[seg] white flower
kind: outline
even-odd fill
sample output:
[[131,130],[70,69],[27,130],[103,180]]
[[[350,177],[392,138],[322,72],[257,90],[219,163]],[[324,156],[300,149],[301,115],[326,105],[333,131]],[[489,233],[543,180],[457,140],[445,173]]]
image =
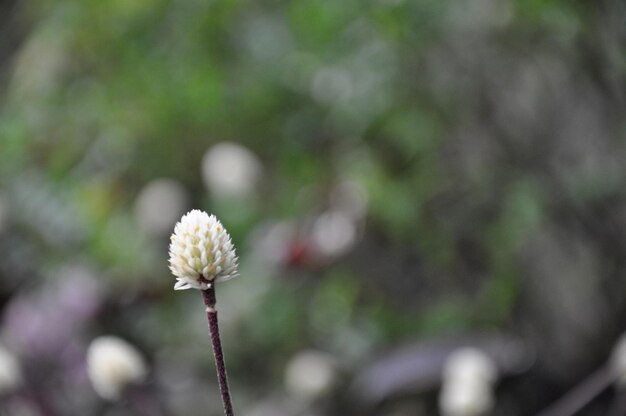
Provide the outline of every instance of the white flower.
[[216,217],[199,210],[193,210],[183,216],[180,221],[176,224],[169,248],[170,260],[170,269],[177,279],[174,289],[179,290],[192,288],[206,290],[211,282],[221,282],[237,276],[238,272],[237,259],[231,239],[221,223]]
[[443,375],[444,381],[453,381],[457,382],[461,380],[472,380],[478,382],[490,384],[496,381],[497,375],[497,369],[491,358],[477,348],[465,347],[455,351],[447,358]]
[[483,415],[493,408],[494,402],[493,386],[497,378],[497,367],[490,358],[480,350],[473,348],[461,348],[450,355],[446,362],[443,373],[443,383],[439,399],[439,405],[443,416],[474,416]]
[[231,142],[222,142],[211,147],[205,154],[202,161],[202,176],[206,186],[211,193],[218,197],[235,198],[244,198],[253,194],[262,174],[263,168],[257,156],[245,147],[239,144]]
[[337,374],[335,360],[326,353],[318,351],[305,351],[298,354],[289,361],[285,375],[285,383],[287,390],[291,392],[295,396],[306,399],[314,399],[329,391],[336,380]]
[[89,377],[96,393],[104,399],[115,400],[119,398],[125,387],[131,384],[140,382],[145,378],[147,371],[143,357],[136,348],[127,342],[115,336],[102,336],[93,340],[88,349],[87,358],[87,369]]
[[21,366],[17,358],[8,350],[4,346],[0,345],[0,394],[13,390],[21,384],[22,378]]
[[178,218],[184,213],[187,207],[188,195],[184,187],[177,181],[170,179],[158,179],[150,182],[141,190],[135,202],[135,216],[140,228],[148,234],[157,236],[162,235],[169,231]]
[[476,383],[460,382],[462,383],[452,383],[444,386],[440,396],[440,406],[441,414],[445,416],[474,416],[483,415],[493,408],[494,401],[493,392],[490,385],[483,385]]
[[346,253],[356,244],[358,235],[358,225],[354,218],[339,210],[330,210],[322,213],[314,222],[311,232],[311,242],[316,253],[321,257],[327,259],[337,258]]

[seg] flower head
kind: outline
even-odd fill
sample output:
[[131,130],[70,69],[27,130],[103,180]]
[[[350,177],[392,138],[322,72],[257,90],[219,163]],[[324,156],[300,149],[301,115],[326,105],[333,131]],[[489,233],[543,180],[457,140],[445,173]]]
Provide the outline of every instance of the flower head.
[[115,400],[119,398],[126,387],[133,383],[141,382],[146,376],[146,366],[143,358],[137,349],[126,341],[114,336],[104,336],[94,339],[90,344],[87,355],[87,361],[88,375],[96,393],[104,399]]
[[221,223],[215,216],[199,210],[193,210],[183,216],[180,221],[176,224],[169,248],[170,262],[170,269],[177,279],[174,289],[179,290],[192,288],[204,290],[213,282],[221,282],[237,276],[238,272],[237,259],[234,247],[230,237]]

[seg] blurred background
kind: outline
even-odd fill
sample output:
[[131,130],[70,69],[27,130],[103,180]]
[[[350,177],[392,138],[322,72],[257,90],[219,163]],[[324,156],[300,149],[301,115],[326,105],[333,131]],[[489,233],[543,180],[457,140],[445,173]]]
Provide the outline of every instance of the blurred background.
[[[195,291],[173,292],[174,278],[167,268],[169,235],[180,216],[194,207],[217,215],[232,235],[240,260],[241,277],[217,286],[218,307],[235,411],[247,416],[420,415],[533,415],[581,383],[593,391],[579,415],[624,414],[624,389],[612,384],[610,356],[626,322],[626,4],[621,0],[580,1],[562,0],[428,0],[168,1],[161,0],[103,1],[0,0],[0,357],[0,414],[13,416],[96,415],[219,415],[221,407],[201,296]],[[498,370],[487,405],[448,411],[442,405],[442,371],[451,352],[467,346],[484,353]],[[147,375],[114,398],[101,398],[90,382],[86,359],[91,340],[110,334],[131,343],[143,357]]]

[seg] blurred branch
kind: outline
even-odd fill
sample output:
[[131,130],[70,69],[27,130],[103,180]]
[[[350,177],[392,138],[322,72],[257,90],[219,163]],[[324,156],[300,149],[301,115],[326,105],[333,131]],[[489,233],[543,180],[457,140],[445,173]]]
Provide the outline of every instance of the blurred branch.
[[608,416],[621,416],[626,414],[626,394],[622,389],[616,392],[614,400],[612,404],[607,413]]
[[536,416],[570,416],[575,414],[589,403],[599,394],[609,386],[610,386],[614,379],[612,372],[608,366],[603,366],[568,392],[555,403]]

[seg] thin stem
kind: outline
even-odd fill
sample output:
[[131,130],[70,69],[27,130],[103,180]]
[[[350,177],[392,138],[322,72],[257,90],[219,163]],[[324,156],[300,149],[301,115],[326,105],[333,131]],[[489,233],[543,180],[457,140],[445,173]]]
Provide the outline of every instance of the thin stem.
[[202,291],[207,313],[209,330],[213,348],[217,374],[224,410],[225,416],[234,416],[230,395],[226,370],[219,331],[217,313],[215,308],[216,300],[214,284],[210,284],[208,289]]
[[581,383],[575,387],[547,409],[536,416],[571,416],[584,407],[612,383],[614,378],[609,368],[603,367],[597,370]]

